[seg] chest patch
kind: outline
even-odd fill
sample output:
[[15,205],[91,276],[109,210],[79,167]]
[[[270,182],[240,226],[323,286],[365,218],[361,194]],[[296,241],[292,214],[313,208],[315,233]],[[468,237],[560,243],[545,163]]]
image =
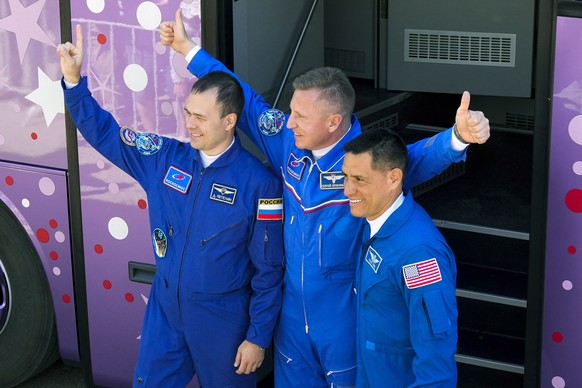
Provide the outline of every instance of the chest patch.
[[149,156],[153,155],[158,152],[161,148],[163,143],[163,138],[156,134],[150,133],[138,133],[135,140],[135,144],[137,149],[139,153],[145,156]]
[[292,153],[290,153],[287,164],[287,170],[288,174],[297,180],[301,180],[302,175],[305,168],[306,164],[303,160],[298,158]]
[[365,260],[370,266],[375,273],[378,273],[379,268],[383,260],[381,256],[378,253],[373,247],[369,247],[365,257]]
[[344,190],[344,180],[345,176],[340,170],[335,172],[325,172],[320,174],[320,188],[323,190]]
[[408,288],[412,289],[436,283],[442,280],[439,266],[436,258],[435,258],[407,265],[402,267],[404,279]]
[[279,133],[283,129],[285,121],[285,116],[283,112],[279,110],[275,109],[269,109],[261,114],[258,120],[258,126],[262,134],[269,136],[273,136]]
[[168,241],[164,231],[158,228],[154,228],[152,235],[152,239],[154,250],[156,254],[159,258],[163,258],[166,253],[168,245]]
[[283,217],[283,202],[282,198],[271,198],[269,199],[259,199],[257,214],[257,220],[266,220],[281,221]]
[[215,183],[213,183],[210,195],[210,199],[221,202],[226,203],[231,205],[234,204],[237,192],[237,189],[223,185]]
[[177,168],[178,167],[170,166],[164,178],[163,183],[167,186],[183,194],[187,193],[188,190],[192,181],[192,175]]

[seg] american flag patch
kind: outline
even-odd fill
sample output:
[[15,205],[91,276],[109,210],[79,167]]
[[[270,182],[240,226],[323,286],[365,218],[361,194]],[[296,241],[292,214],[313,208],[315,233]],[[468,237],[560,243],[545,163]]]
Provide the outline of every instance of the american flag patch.
[[441,281],[442,279],[439,267],[436,259],[433,258],[428,260],[408,265],[402,267],[404,279],[408,288],[412,289],[432,284]]
[[259,199],[257,215],[257,220],[270,220],[281,221],[283,217],[283,202],[282,198],[273,198],[271,199]]

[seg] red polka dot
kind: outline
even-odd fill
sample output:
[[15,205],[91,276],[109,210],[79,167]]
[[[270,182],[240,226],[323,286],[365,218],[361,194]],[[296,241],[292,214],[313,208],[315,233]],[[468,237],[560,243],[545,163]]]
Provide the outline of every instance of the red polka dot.
[[103,44],[102,45],[106,43],[107,39],[105,35],[103,34],[98,34],[97,36],[97,40],[99,44]]
[[147,207],[147,203],[144,199],[140,199],[138,202],[138,207],[141,209],[146,209]]
[[568,253],[573,254],[577,253],[576,252],[576,247],[572,246],[569,246],[568,249]]
[[133,294],[129,293],[126,293],[125,296],[126,301],[130,303],[131,303],[134,301],[134,297]]
[[31,138],[34,140],[37,140],[38,138],[38,136],[36,132],[32,132],[31,134]]
[[569,210],[573,212],[578,213],[582,212],[582,190],[576,189],[572,189],[566,194],[565,199],[565,203]]
[[59,257],[57,252],[55,251],[51,251],[49,254],[49,255],[51,259],[56,261]]
[[50,236],[47,230],[43,228],[39,228],[36,233],[37,239],[42,243],[46,243],[49,241],[50,237]]
[[111,281],[107,280],[104,280],[103,283],[103,287],[108,290],[110,290],[112,288],[112,284]]
[[563,340],[563,335],[559,332],[556,332],[552,333],[552,340],[557,343],[561,343]]
[[13,177],[9,176],[8,175],[5,179],[6,184],[10,186],[14,184],[14,180]]
[[99,244],[95,244],[94,249],[94,251],[98,254],[102,254],[104,250],[102,246]]
[[69,304],[71,301],[71,297],[68,295],[66,294],[62,296],[62,299],[64,303]]
[[49,226],[54,229],[57,228],[58,224],[56,220],[52,219],[49,222]]

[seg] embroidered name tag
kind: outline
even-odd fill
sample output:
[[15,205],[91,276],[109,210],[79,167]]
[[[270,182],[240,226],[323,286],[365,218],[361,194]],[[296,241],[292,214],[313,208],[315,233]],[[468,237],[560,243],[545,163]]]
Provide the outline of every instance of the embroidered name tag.
[[436,257],[428,260],[407,265],[402,267],[404,279],[408,288],[412,289],[432,284],[441,281],[442,279],[439,266]]
[[217,201],[226,203],[231,205],[234,204],[236,195],[237,193],[237,189],[222,185],[221,184],[213,183],[210,195],[210,199]]
[[257,220],[266,220],[281,221],[283,217],[283,202],[282,198],[273,198],[271,199],[259,199],[257,215]]
[[383,260],[382,258],[373,247],[369,247],[367,252],[366,255],[365,260],[371,267],[376,274]]
[[169,187],[184,194],[187,192],[192,181],[192,175],[181,170],[173,166],[170,166],[167,172],[163,181],[164,185]]
[[344,190],[344,180],[345,176],[340,170],[335,172],[325,172],[320,174],[320,188],[323,190]]

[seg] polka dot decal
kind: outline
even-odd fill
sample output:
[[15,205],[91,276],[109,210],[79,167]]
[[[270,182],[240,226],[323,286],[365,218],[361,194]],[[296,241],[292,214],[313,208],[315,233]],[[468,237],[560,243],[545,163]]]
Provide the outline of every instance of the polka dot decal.
[[553,88],[551,101],[548,178],[547,182],[548,196],[546,213],[547,219],[545,241],[544,284],[540,284],[543,289],[543,335],[541,353],[541,377],[540,386],[558,388],[582,386],[582,375],[580,371],[580,351],[582,344],[580,320],[582,316],[582,290],[579,286],[582,279],[582,259],[578,250],[582,242],[582,152],[582,76],[580,69],[582,58],[582,19],[558,16],[556,20],[555,50],[552,56],[555,60],[551,77]]

